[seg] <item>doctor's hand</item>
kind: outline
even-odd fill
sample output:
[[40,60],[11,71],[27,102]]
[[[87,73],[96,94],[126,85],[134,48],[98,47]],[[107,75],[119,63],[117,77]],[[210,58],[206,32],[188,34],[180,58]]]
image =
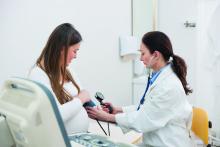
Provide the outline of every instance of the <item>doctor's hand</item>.
[[87,110],[88,115],[90,118],[99,120],[104,121],[111,122],[115,122],[115,118],[114,114],[110,114],[102,110],[101,108],[97,107],[86,107],[86,112]]
[[91,98],[88,91],[84,90],[81,90],[79,94],[76,96],[81,100],[82,104],[83,104],[90,101],[91,99]]
[[111,106],[113,111],[112,111],[111,115],[112,114],[122,113],[122,108],[120,107],[115,107],[111,104],[113,103],[106,102],[104,104],[103,102],[102,108],[105,112],[110,113],[108,107]]

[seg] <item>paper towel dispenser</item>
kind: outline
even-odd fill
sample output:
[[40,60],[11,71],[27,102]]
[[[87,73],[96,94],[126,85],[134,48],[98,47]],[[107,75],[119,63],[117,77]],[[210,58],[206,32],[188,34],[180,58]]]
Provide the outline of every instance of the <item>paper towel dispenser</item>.
[[120,56],[125,59],[132,60],[133,60],[139,57],[140,53],[138,50],[139,50],[140,46],[140,39],[136,38],[138,37],[132,36],[121,36],[120,39]]

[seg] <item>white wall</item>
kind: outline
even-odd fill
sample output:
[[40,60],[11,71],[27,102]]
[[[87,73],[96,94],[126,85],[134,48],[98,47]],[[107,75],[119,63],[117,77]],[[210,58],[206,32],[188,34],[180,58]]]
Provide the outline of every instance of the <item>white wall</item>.
[[153,1],[155,0],[133,0],[133,35],[141,39],[146,32],[154,30],[153,29],[153,10],[154,12],[153,5]]
[[80,32],[83,38],[83,42],[78,55],[78,59],[73,61],[71,68],[74,67],[85,88],[89,90],[93,96],[96,91],[100,91],[113,103],[126,105],[131,103],[131,90],[132,68],[131,61],[122,61],[119,55],[119,46],[118,39],[120,35],[131,35],[131,1],[125,0],[110,0],[112,1],[94,0],[90,1],[86,0],[32,0],[1,0],[0,5],[0,40],[1,44],[0,65],[1,69],[0,76],[0,84],[2,84],[4,80],[11,76],[25,76],[30,68],[35,62],[46,42],[49,35],[56,26],[62,23],[67,22],[72,23]]

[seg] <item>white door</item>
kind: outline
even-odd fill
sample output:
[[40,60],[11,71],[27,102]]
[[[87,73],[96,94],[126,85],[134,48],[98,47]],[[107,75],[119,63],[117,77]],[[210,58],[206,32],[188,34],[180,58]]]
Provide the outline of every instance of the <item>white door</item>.
[[[207,54],[213,51],[210,50],[211,45],[207,43],[207,36],[208,32],[207,28],[210,23],[210,19],[215,9],[220,2],[219,0],[183,0],[185,1],[177,0],[158,0],[158,21],[157,30],[164,32],[169,36],[173,45],[174,53],[184,58],[188,67],[188,71],[187,80],[190,86],[194,91],[188,98],[191,103],[195,106],[201,107],[205,109],[209,114],[209,118],[213,123],[213,130],[217,131],[220,137],[220,114],[220,110],[217,106],[220,101],[217,101],[216,93],[220,90],[215,90],[212,85],[213,85],[211,72],[209,70],[206,66],[206,63],[211,63],[211,59],[215,57]],[[188,27],[183,24],[187,22],[195,24],[195,27]],[[219,17],[215,18],[219,20]],[[218,98],[219,100],[219,93]]]
[[[196,72],[195,68],[196,68],[195,64],[196,54],[196,32],[197,26],[193,27],[194,26],[188,26],[183,25],[188,21],[188,23],[195,23],[196,26],[197,14],[197,0],[183,0],[185,1],[177,0],[158,0],[158,17],[157,30],[161,31],[167,34],[171,40],[173,47],[174,53],[178,55],[184,59],[185,60],[188,67],[188,71],[187,80],[191,88],[195,90],[195,78]],[[193,93],[189,95],[189,101],[192,103],[196,102],[195,101],[195,93]]]

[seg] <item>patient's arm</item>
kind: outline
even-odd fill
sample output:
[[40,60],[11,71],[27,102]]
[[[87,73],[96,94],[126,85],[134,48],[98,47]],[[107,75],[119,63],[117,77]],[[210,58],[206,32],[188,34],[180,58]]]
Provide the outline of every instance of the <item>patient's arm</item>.
[[74,99],[66,103],[61,105],[62,104],[58,104],[58,107],[64,122],[68,121],[70,119],[76,115],[81,109],[83,109],[81,100],[77,98],[74,98]]

